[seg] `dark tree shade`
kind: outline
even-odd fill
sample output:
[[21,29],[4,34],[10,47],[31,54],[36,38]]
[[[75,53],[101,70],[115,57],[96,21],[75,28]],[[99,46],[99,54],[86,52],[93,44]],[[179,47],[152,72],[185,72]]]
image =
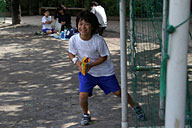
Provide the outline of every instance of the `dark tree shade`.
[[28,0],[28,11],[29,15],[32,15],[33,14],[32,9],[32,3],[36,1],[30,0]]
[[81,7],[82,8],[84,4],[83,2],[85,2],[83,0],[79,0],[79,4],[78,2],[79,7]]
[[20,0],[11,0],[12,14],[12,23],[13,25],[18,24],[20,24],[21,20],[21,13]]

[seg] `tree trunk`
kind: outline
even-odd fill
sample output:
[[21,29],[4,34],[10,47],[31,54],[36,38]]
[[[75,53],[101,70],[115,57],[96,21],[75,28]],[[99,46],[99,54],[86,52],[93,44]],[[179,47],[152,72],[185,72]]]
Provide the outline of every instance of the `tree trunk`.
[[21,13],[20,0],[11,0],[12,12],[12,24],[15,25],[16,24],[20,24],[21,20]]
[[58,7],[59,5],[59,4],[58,0],[56,0],[55,3],[55,7]]
[[28,0],[28,13],[29,15],[33,15],[32,6],[33,5],[35,4],[31,4],[36,2],[34,0],[32,1],[33,0]]

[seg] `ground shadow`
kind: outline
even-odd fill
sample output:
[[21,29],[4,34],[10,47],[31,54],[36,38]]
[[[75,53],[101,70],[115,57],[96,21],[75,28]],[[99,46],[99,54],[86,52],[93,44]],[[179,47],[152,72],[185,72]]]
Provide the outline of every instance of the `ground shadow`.
[[[0,85],[0,127],[39,127],[72,128],[80,127],[79,122],[82,113],[78,103],[78,71],[68,58],[68,41],[57,40],[50,37],[39,35],[34,35],[35,31],[41,28],[37,26],[32,26],[9,26],[1,29],[0,48],[1,51],[0,56],[0,69],[1,74],[0,79],[1,80]],[[94,89],[94,96],[90,98],[90,103],[93,119],[92,125],[89,127],[98,127],[102,126],[115,127],[120,128],[120,99],[114,97],[113,95],[105,96],[99,88]],[[116,114],[116,118],[113,119],[114,114]],[[119,60],[115,58],[114,61]]]
[[[80,127],[79,122],[82,113],[78,103],[78,69],[68,60],[68,41],[63,41],[41,35],[34,35],[34,31],[41,30],[41,26],[32,26],[10,26],[2,28],[0,32],[0,74],[1,72],[0,81],[0,127],[37,127],[70,128],[76,128]],[[133,87],[132,84],[132,78],[130,72],[127,73],[128,77],[128,92],[139,102],[140,102],[146,113],[148,120],[144,122],[136,121],[135,115],[132,109],[129,106],[128,117],[130,126],[148,126],[161,125],[163,124],[158,117],[159,97],[159,70],[153,70],[152,72],[144,71],[140,72],[136,72],[138,81]],[[90,99],[90,108],[92,113],[93,121],[87,128],[121,128],[121,108],[120,99],[112,95],[105,96],[97,86],[94,90],[93,95]],[[104,37],[109,47],[111,47],[111,58],[114,64],[117,78],[120,83],[120,61],[119,38],[119,34],[106,31]],[[151,61],[146,58],[154,58],[155,60],[153,64],[158,66],[160,63],[159,46],[152,48],[154,49],[142,51],[138,49],[137,57],[143,59],[138,64],[142,65],[151,63]],[[191,73],[192,69],[190,69],[190,84],[192,81],[192,75]],[[138,94],[134,97],[134,90]],[[143,55],[147,52],[147,56]],[[129,65],[128,67],[127,66],[129,72]]]

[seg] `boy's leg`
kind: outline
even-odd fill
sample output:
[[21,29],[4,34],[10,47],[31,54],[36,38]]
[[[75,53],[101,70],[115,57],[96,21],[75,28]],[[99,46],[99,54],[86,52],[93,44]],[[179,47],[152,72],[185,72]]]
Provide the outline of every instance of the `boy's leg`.
[[[130,93],[127,93],[128,97],[128,102],[131,106],[133,109],[135,106],[135,104],[132,98],[129,94]],[[114,96],[115,95],[119,97],[121,97],[121,90],[119,89],[118,91],[114,92]]]
[[[98,81],[100,87],[105,93],[106,94],[111,93],[109,92],[113,92],[116,96],[121,97],[121,90],[118,82],[116,77],[114,76],[116,75],[111,75],[113,76],[103,77],[98,78],[99,83]],[[127,93],[128,95],[128,102],[134,110],[136,114],[138,119],[141,120],[145,120],[145,115],[142,109],[139,105],[140,104],[135,104],[131,96]]]
[[80,92],[79,97],[79,103],[85,115],[86,114],[90,114],[88,107],[88,94],[89,96],[88,92]]
[[84,114],[83,113],[82,118],[80,122],[81,125],[88,125],[91,120],[90,112],[88,108],[88,95],[90,95],[86,92],[80,92],[79,98],[79,102]]
[[48,29],[42,29],[43,32],[46,33]]
[[[112,76],[102,77],[98,78],[99,87],[106,93],[104,94],[107,94],[111,92],[114,92],[112,93],[119,97],[121,97],[121,89],[119,85],[118,81],[115,75],[110,75]],[[135,106],[135,104],[131,96],[128,94],[128,102],[131,106],[133,109]]]
[[[143,121],[146,120],[145,115],[145,113],[144,112],[139,104],[136,105],[133,100],[131,96],[130,97],[129,93],[127,93],[128,97],[128,102],[134,110],[136,114],[138,119]],[[119,97],[121,97],[121,90],[117,90],[119,91],[114,92],[115,95]]]
[[47,30],[46,33],[47,34],[52,34],[52,31],[51,30]]
[[81,125],[88,125],[91,120],[91,118],[88,106],[88,100],[89,94],[91,94],[93,89],[95,85],[96,85],[98,84],[93,81],[95,81],[94,78],[95,77],[93,77],[87,73],[85,76],[80,72],[78,76],[79,78],[79,103],[82,109],[83,113],[82,118],[80,122]]
[[58,31],[52,28],[52,30],[51,28],[52,33],[57,33]]
[[91,94],[93,89],[96,84],[95,82],[94,84],[94,80],[92,76],[88,74],[85,75],[85,76],[80,72],[78,76],[79,78],[79,93],[80,91],[79,96],[79,103],[85,115],[86,114],[90,114],[88,107],[88,100],[89,94]]

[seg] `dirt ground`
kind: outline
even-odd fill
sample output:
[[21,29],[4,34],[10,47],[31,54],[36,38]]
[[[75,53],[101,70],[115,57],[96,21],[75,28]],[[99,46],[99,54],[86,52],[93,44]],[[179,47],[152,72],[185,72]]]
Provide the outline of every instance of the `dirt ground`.
[[[81,118],[81,110],[78,103],[78,70],[70,61],[67,54],[68,46],[68,41],[63,41],[46,36],[38,35],[34,35],[35,31],[41,31],[41,25],[32,25],[26,24],[11,26],[8,24],[1,24],[0,27],[0,91],[0,127],[3,128],[76,128],[83,127],[78,124]],[[95,87],[93,95],[89,100],[91,113],[92,113],[92,120],[91,125],[85,127],[87,128],[121,128],[121,108],[120,99],[111,94],[106,96],[98,87]],[[111,58],[115,66],[116,76],[120,82],[120,45],[119,33],[116,31],[107,30],[104,34],[104,38],[106,41],[111,52]],[[135,126],[133,121],[135,117],[131,108],[129,106],[129,112],[128,116],[130,125]],[[191,51],[192,47],[190,47],[189,62],[192,63],[191,58]],[[119,24],[118,20],[117,22],[113,22],[110,24]]]
[[[34,33],[38,30],[42,30],[40,26],[23,25],[11,26],[2,25],[0,33],[0,66],[1,70],[0,83],[0,100],[0,127],[5,128],[75,128],[80,127],[79,122],[81,118],[81,110],[78,103],[78,71],[68,58],[67,52],[68,46],[68,41],[63,41],[55,39],[51,37],[43,36],[35,36]],[[100,89],[96,88],[93,96],[90,100],[90,107],[92,112],[93,124],[87,127],[96,128],[108,127],[119,128],[120,126],[120,117],[121,113],[120,108],[120,99],[112,95],[105,96]],[[110,33],[106,32],[106,40],[108,43],[113,56],[113,62],[119,65],[119,38],[118,33]],[[119,79],[119,66],[116,66],[116,71]]]

